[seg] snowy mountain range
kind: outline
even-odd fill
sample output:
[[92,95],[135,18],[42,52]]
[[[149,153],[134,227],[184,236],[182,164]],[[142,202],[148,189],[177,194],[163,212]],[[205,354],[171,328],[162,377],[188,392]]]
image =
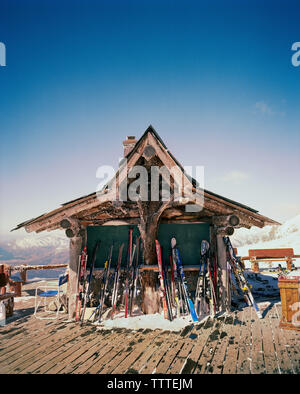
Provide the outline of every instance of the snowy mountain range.
[[300,215],[297,216],[278,226],[268,226],[261,228],[253,227],[249,230],[244,228],[236,230],[231,239],[233,246],[237,248],[240,256],[248,256],[248,249],[271,248],[294,248],[294,253],[300,255]]
[[69,242],[64,233],[55,231],[51,233],[39,234],[32,233],[21,236],[17,235],[6,240],[0,241],[0,262],[3,263],[15,265],[23,264],[34,265],[57,264],[64,264],[68,262],[68,255],[69,251],[68,248]]

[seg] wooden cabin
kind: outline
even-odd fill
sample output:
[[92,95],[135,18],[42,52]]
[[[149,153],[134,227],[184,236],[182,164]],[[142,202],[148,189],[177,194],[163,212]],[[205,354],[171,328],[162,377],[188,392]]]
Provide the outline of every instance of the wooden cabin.
[[[66,203],[52,211],[18,225],[16,229],[24,227],[27,232],[38,232],[64,229],[70,240],[69,277],[70,284],[69,307],[69,319],[74,318],[77,281],[78,264],[83,245],[87,245],[89,257],[91,255],[96,241],[101,238],[101,245],[97,254],[96,268],[101,268],[107,258],[111,244],[115,244],[112,261],[116,264],[119,246],[124,242],[127,246],[129,225],[134,227],[134,236],[140,235],[143,243],[143,266],[150,269],[144,269],[143,292],[143,302],[142,307],[144,313],[156,313],[159,308],[159,298],[157,290],[157,273],[154,268],[157,264],[155,249],[155,238],[160,241],[165,258],[169,258],[171,237],[175,235],[184,265],[192,271],[199,266],[200,246],[203,239],[209,240],[212,252],[217,260],[221,274],[222,291],[221,310],[228,310],[231,304],[226,265],[226,252],[223,240],[223,235],[232,235],[235,228],[256,226],[261,228],[267,225],[280,224],[275,221],[260,214],[254,209],[199,187],[196,181],[184,172],[182,165],[176,160],[152,126],[149,126],[139,140],[129,136],[124,142],[124,158],[112,180],[100,190]],[[168,198],[162,198],[162,189],[158,192],[159,198],[155,201],[145,201],[140,195],[153,189],[150,177],[143,191],[136,178],[127,177],[136,166],[142,166],[150,176],[152,167],[165,168],[170,171],[169,178],[163,171],[160,175],[160,187],[163,181],[170,185],[170,194]],[[130,187],[137,190],[138,199],[124,199],[122,193],[126,195]],[[182,185],[186,185],[184,191],[181,190]],[[123,256],[125,265],[126,252]]]

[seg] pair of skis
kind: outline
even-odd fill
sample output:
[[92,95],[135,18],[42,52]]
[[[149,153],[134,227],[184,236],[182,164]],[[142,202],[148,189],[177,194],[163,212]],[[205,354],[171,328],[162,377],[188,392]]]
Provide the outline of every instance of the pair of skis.
[[243,268],[239,260],[235,254],[231,243],[229,237],[223,237],[223,240],[226,246],[227,255],[227,259],[230,264],[231,269],[233,273],[237,283],[243,294],[245,300],[249,306],[253,306],[257,315],[261,320],[262,316],[258,307],[251,292],[250,287],[245,277],[243,272]]
[[177,269],[176,265],[173,259],[172,254],[170,257],[171,285],[171,299],[176,310],[176,316],[179,317],[180,315],[180,311],[181,293],[180,288],[178,288],[178,284]]
[[[177,315],[180,315],[179,294],[181,295],[182,307],[184,310],[184,306],[191,316],[193,321],[199,321],[192,301],[189,294],[185,275],[179,251],[176,245],[176,239],[173,237],[171,241],[172,255],[171,260],[171,287],[168,280],[167,267],[163,264],[161,247],[157,239],[156,242],[156,250],[158,263],[160,284],[162,295],[164,313],[164,317],[169,319],[171,321],[173,320],[173,316],[171,302],[171,295],[172,293],[176,304]],[[177,279],[177,283],[175,282],[175,278]]]
[[171,321],[173,320],[173,316],[172,311],[170,300],[170,296],[167,278],[165,269],[163,264],[161,247],[158,241],[158,240],[155,241],[156,245],[156,250],[158,265],[159,272],[160,286],[162,294],[162,300],[163,304],[164,316],[165,319],[169,319]]
[[[132,315],[133,306],[137,296],[137,284],[139,268],[139,249],[140,237],[137,238],[137,244],[132,245],[133,240],[132,235],[132,229],[130,229],[129,244],[128,250],[127,265],[127,274],[125,283],[124,298],[125,314],[125,318]],[[118,262],[115,270],[114,279],[114,283],[112,293],[112,308],[111,319],[113,319],[117,304],[119,290],[120,284],[121,266],[123,249],[124,249],[124,242],[120,247],[119,251]],[[133,264],[135,252],[136,250],[136,254],[135,265]]]
[[117,302],[119,286],[121,269],[122,255],[124,247],[124,243],[120,245],[118,259],[117,265],[115,269],[114,278],[114,283],[112,293],[112,309],[111,318],[112,320],[116,309]]
[[[132,312],[133,308],[134,300],[136,300],[137,294],[137,283],[139,272],[139,257],[140,241],[141,237],[140,236],[136,239],[136,243],[133,247],[132,257],[131,268],[129,284],[129,299],[128,303],[129,315],[132,316]],[[135,264],[133,263],[134,259],[134,255],[136,256],[135,260]]]
[[88,319],[89,320],[94,316],[93,322],[94,321],[95,322],[96,318],[98,322],[100,322],[102,317],[103,307],[107,293],[107,288],[109,279],[111,262],[113,249],[113,245],[111,245],[109,255],[107,260],[105,261],[103,274],[102,278],[102,282],[100,290],[99,303],[98,307],[96,308]]
[[187,285],[187,283],[184,271],[182,261],[180,255],[179,250],[176,246],[176,240],[174,237],[171,239],[172,257],[174,262],[175,262],[177,269],[178,277],[179,281],[178,281],[183,297],[184,302],[185,300],[185,305],[189,312],[194,322],[198,321],[198,317],[192,300],[189,293]]
[[[125,308],[125,318],[129,317],[128,316],[128,308],[129,310],[130,317],[132,314],[133,298],[135,278],[136,268],[133,264],[134,258],[135,253],[137,245],[133,243],[133,228],[129,228],[129,244],[128,248],[127,267],[127,272],[125,286],[124,300]],[[136,261],[136,265],[138,265],[138,261]],[[139,239],[138,237],[138,241],[139,243]]]
[[101,242],[102,241],[98,240],[94,248],[91,262],[89,275],[85,291],[84,295],[83,306],[82,311],[80,316],[81,324],[82,325],[84,321],[86,306],[89,299],[90,294],[90,290],[91,282],[93,271],[95,264],[98,249]]
[[204,240],[201,243],[200,260],[200,264],[198,277],[195,295],[195,304],[196,312],[200,315],[210,313],[213,317],[216,313],[217,307],[217,280],[218,273],[216,263],[213,267],[212,263],[210,251],[210,245],[208,241]]

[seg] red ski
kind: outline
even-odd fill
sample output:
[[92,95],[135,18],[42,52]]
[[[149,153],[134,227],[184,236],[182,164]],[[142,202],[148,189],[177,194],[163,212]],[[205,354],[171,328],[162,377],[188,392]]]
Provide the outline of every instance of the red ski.
[[158,241],[159,240],[155,240],[156,244],[156,249],[158,264],[159,271],[160,285],[163,295],[163,302],[164,318],[169,320],[172,321],[172,314],[171,309],[169,305],[168,295],[165,286],[165,282],[163,272],[162,258],[161,251],[161,247]]
[[112,308],[111,319],[113,319],[113,316],[116,308],[118,295],[119,282],[121,269],[122,255],[123,250],[124,246],[124,242],[120,247],[119,249],[119,253],[117,266],[115,270],[114,283],[112,295]]
[[125,288],[125,318],[127,318],[128,310],[128,304],[129,288],[129,284],[131,279],[131,275],[132,255],[132,248],[133,232],[133,228],[130,228],[129,231],[129,240],[128,255],[127,272]]

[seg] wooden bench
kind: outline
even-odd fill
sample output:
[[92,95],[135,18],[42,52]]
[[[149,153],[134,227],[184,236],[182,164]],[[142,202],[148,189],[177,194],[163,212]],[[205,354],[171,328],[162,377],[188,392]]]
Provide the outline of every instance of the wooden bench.
[[277,249],[249,249],[249,259],[251,263],[251,267],[254,272],[259,273],[259,262],[270,262],[270,263],[274,262],[285,261],[287,265],[287,270],[292,271],[292,265],[294,258],[299,256],[294,255],[294,251],[293,248],[281,248]]

